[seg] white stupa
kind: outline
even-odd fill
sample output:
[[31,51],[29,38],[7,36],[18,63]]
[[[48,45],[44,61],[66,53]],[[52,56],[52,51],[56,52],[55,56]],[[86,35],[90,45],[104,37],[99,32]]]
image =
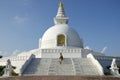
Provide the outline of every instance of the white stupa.
[[[63,6],[63,3],[61,2],[60,1],[58,11],[56,16],[54,19],[54,26],[51,27],[47,30],[45,32],[42,37],[42,38],[39,39],[39,47],[38,49],[30,50],[31,51],[21,53],[16,56],[10,57],[5,57],[1,59],[0,60],[0,65],[5,65],[7,60],[10,59],[13,66],[16,66],[16,68],[15,72],[20,74],[18,75],[105,75],[103,74],[110,71],[106,69],[107,66],[111,64],[112,58],[117,58],[115,59],[119,62],[117,63],[120,64],[120,58],[118,57],[112,57],[106,56],[102,53],[93,51],[93,50],[86,48],[84,48],[82,39],[80,38],[78,34],[73,28],[68,26],[68,17],[66,17]],[[62,63],[59,63],[59,58],[62,54],[63,58]]]
[[63,46],[66,47],[74,47],[83,48],[83,43],[79,36],[75,30],[68,26],[68,19],[65,15],[65,13],[63,7],[63,3],[60,3],[59,6],[57,14],[55,18],[54,17],[54,21],[55,25],[49,28],[44,34],[40,42],[40,48],[54,48]]

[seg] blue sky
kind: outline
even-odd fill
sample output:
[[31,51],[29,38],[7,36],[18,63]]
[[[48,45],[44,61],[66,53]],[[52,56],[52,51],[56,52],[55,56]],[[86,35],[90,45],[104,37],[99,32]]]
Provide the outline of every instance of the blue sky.
[[85,46],[89,46],[92,49],[96,51],[101,51],[104,47],[108,47],[107,48],[105,52],[106,55],[115,56],[120,56],[120,0],[4,0],[0,0],[0,54],[6,56],[24,51],[27,51],[38,48],[38,41],[39,39],[44,33],[48,28],[54,25],[53,19],[56,15],[58,7],[58,3],[61,1],[64,3],[64,7],[66,15],[69,17],[69,26],[75,29],[83,40]]

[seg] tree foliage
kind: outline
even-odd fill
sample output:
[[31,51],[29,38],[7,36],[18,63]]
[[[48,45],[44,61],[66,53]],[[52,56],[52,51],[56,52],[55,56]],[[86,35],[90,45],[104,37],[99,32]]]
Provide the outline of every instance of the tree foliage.
[[4,57],[0,55],[0,58]]
[[0,75],[1,77],[4,73],[4,71],[3,71],[5,67],[6,66],[0,66]]
[[119,71],[120,74],[120,65],[118,65]]
[[[4,73],[5,66],[0,66],[0,75],[1,77]],[[18,74],[14,72],[15,71],[13,70],[17,68],[14,66],[12,66],[13,69],[11,73],[11,76],[18,76]]]
[[[112,66],[109,65],[105,67],[109,70],[109,72],[105,72],[105,75],[111,75],[110,72],[110,67]],[[119,68],[118,72],[119,70],[119,74],[120,72],[120,65],[117,65],[118,69]]]

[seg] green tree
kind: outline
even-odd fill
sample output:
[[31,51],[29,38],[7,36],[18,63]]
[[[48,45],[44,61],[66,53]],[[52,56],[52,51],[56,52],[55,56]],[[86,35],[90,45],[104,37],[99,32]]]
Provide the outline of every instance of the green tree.
[[[0,66],[0,75],[1,77],[4,73],[5,66]],[[14,72],[15,71],[13,70],[17,68],[14,66],[12,66],[13,69],[11,73],[11,76],[18,76],[18,74]]]
[[4,70],[5,66],[0,66],[0,75],[1,77],[4,73]]
[[0,58],[4,57],[0,55]]
[[[105,75],[111,75],[110,72],[110,67],[112,66],[109,65],[105,67],[109,70],[109,72],[105,72]],[[117,65],[118,69],[119,68],[118,72],[119,70],[119,74],[120,72],[120,65]]]
[[118,65],[119,71],[120,74],[120,65]]

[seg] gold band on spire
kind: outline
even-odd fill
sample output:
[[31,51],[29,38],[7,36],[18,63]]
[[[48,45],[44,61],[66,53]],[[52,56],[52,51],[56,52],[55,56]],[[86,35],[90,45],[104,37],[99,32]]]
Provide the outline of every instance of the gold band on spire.
[[63,7],[63,3],[61,1],[59,4],[59,7]]

